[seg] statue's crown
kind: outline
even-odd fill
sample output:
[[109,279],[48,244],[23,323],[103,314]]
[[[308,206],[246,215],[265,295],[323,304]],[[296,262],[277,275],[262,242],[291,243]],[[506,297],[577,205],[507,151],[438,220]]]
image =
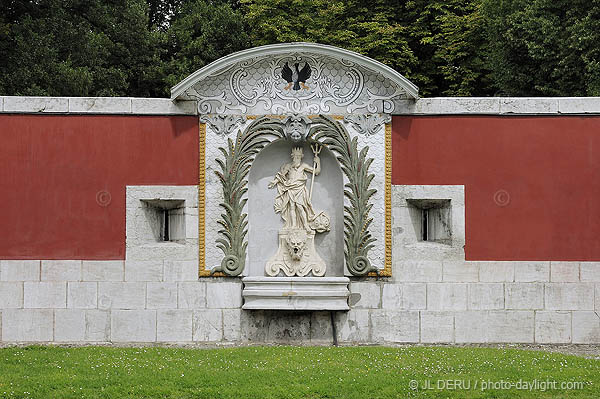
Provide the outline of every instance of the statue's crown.
[[293,148],[291,153],[292,157],[297,155],[302,156],[303,156],[303,148],[301,147],[295,147]]

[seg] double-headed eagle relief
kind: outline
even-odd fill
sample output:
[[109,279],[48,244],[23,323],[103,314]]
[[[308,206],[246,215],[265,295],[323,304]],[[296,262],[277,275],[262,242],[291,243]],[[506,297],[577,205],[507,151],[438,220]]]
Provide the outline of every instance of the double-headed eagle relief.
[[306,85],[306,81],[310,78],[312,71],[310,66],[307,62],[300,71],[299,68],[299,63],[294,63],[294,69],[292,70],[287,61],[282,69],[281,74],[282,78],[288,82],[284,89],[288,91],[291,87],[293,91],[297,91],[301,88],[309,91],[309,86]]
[[245,50],[212,63],[183,81],[172,90],[172,100],[197,100],[198,112],[202,114],[288,115],[295,113],[307,115],[323,114],[327,115],[393,113],[399,109],[404,109],[405,99],[418,98],[418,89],[405,78],[386,66],[359,54],[329,46],[312,43],[295,43],[291,44],[278,44]]
[[[281,272],[288,276],[305,276],[311,272],[315,276],[324,276],[326,267],[325,263],[316,252],[314,246],[314,237],[316,233],[322,233],[330,230],[330,218],[325,212],[315,212],[312,203],[312,197],[315,177],[321,173],[321,164],[319,156],[322,147],[315,143],[311,148],[314,155],[313,167],[301,161],[303,160],[303,147],[293,147],[291,154],[292,162],[284,164],[269,184],[268,188],[276,187],[278,193],[274,202],[275,213],[280,213],[285,225],[279,232],[279,245],[277,253],[266,264],[266,274],[270,276],[276,276]],[[308,173],[312,175],[310,190],[306,186]]]

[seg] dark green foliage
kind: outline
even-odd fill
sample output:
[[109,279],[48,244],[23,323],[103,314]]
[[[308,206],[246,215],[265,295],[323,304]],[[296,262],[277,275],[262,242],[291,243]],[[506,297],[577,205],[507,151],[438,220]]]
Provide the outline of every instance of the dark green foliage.
[[395,69],[419,86],[421,95],[463,95],[484,94],[480,89],[485,78],[482,65],[480,48],[482,44],[481,30],[482,22],[479,11],[480,0],[415,0],[409,1],[377,0],[373,1],[357,0],[348,1],[302,0],[291,1],[283,0],[242,0],[247,12],[246,16],[254,45],[296,41],[309,41],[333,45],[355,51],[373,58]]
[[486,80],[486,71],[483,66],[484,53],[481,48],[484,44],[483,33],[484,22],[481,16],[479,0],[445,0],[441,1],[419,0],[405,2],[405,10],[402,16],[408,27],[409,44],[419,59],[419,66],[411,76],[414,83],[419,86],[421,96],[441,95],[456,96],[486,95],[490,94]]
[[184,3],[184,0],[147,0],[148,8],[148,27],[163,30],[167,30],[169,27],[170,21],[179,10]]
[[600,95],[600,1],[595,0],[207,0],[5,0],[0,3],[0,95],[103,96],[168,96],[171,87],[196,70],[223,56],[249,47],[280,42],[307,41],[334,45],[361,53],[392,67],[419,86],[421,96],[485,96],[489,95],[570,96]]
[[483,0],[483,10],[486,23],[487,44],[489,48],[487,63],[491,71],[490,79],[501,94],[520,96],[600,96],[600,3],[596,0],[507,0],[501,1]]
[[171,22],[166,43],[166,58],[163,63],[164,95],[168,95],[170,88],[198,69],[217,59],[237,51],[250,47],[249,41],[240,12],[234,10],[226,2],[196,0],[187,1]]
[[142,0],[114,1],[82,1],[38,0],[35,4],[31,1],[14,1],[9,3],[9,13],[2,12],[0,23],[0,38],[2,56],[0,60],[0,93],[12,95],[46,95],[55,96],[66,95],[79,96],[152,95],[152,85],[145,82],[147,76],[152,74],[151,67],[155,57],[153,49],[156,43],[154,35],[146,29],[146,3]]
[[248,46],[240,15],[225,2],[194,0],[147,0],[10,0],[0,4],[0,95],[85,96],[119,96],[164,97],[169,95],[170,87],[195,70],[220,57]]
[[385,63],[410,78],[410,73],[414,68],[418,68],[418,60],[408,44],[407,26],[396,20],[397,15],[401,14],[398,2],[385,0],[352,0],[348,1],[336,0],[242,0],[245,10],[253,46],[283,42],[296,42],[300,41],[315,42],[337,46],[363,54]]

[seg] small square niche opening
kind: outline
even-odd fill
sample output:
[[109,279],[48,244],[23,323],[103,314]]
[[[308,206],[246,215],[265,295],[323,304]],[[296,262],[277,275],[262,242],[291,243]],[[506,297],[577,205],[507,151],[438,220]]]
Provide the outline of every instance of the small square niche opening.
[[423,242],[429,242],[452,245],[451,216],[451,199],[407,199],[411,220],[414,226],[414,230],[417,234],[417,240]]
[[147,221],[153,234],[154,238],[157,242],[169,242],[184,243],[186,238],[185,229],[185,200],[173,199],[154,199],[152,200],[139,200],[142,202]]

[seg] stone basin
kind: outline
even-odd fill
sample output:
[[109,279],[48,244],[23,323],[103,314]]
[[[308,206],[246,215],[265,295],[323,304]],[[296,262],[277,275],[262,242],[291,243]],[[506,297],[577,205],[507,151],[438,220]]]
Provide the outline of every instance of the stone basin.
[[258,277],[250,276],[242,279],[243,285],[242,295],[244,300],[243,309],[279,310],[349,310],[348,301],[349,292],[348,285],[350,280],[346,277]]

